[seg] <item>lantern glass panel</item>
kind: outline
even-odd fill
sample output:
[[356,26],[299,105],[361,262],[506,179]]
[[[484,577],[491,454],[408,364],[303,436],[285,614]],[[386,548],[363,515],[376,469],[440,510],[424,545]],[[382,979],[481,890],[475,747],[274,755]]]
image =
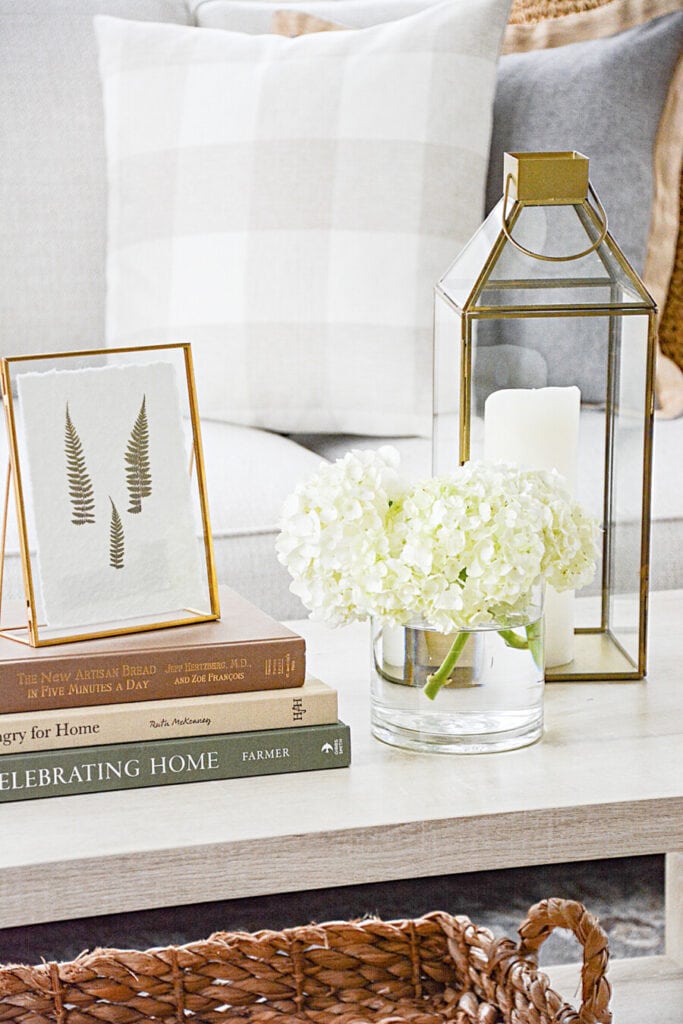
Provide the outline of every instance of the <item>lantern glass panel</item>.
[[[586,256],[570,262],[555,262],[537,259],[522,252],[503,236],[503,199],[493,210],[441,279],[440,288],[462,310],[490,309],[545,308],[549,305],[570,308],[623,304],[639,306],[650,301],[639,280],[629,269],[614,246],[607,240]],[[523,247],[546,256],[555,257],[563,253],[580,252],[599,238],[599,224],[594,220],[591,208],[585,203],[569,205],[547,206],[524,206],[511,229],[515,239]],[[614,291],[619,288],[618,300]]]
[[441,281],[441,288],[458,307],[464,309],[477,281],[487,265],[493,247],[500,235],[502,227],[502,200],[492,211],[451,265]]

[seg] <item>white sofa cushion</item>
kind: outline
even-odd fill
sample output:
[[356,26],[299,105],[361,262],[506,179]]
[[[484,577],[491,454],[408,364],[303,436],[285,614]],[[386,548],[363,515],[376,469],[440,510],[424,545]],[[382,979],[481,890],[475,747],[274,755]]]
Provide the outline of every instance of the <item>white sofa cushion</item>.
[[207,477],[207,487],[212,531],[214,538],[269,534],[274,538],[283,503],[297,482],[315,472],[321,461],[321,456],[285,437],[265,431],[204,420],[201,430]]
[[204,416],[276,430],[359,431],[382,434],[430,432],[432,290],[436,278],[481,220],[497,56],[509,0],[449,0],[410,17],[366,29],[292,39],[98,19],[110,185],[107,332],[109,343],[193,342],[200,407]]
[[306,614],[298,599],[289,592],[290,576],[274,555],[280,512],[285,499],[298,481],[312,475],[320,464],[321,456],[284,437],[265,431],[205,420],[201,425],[217,577],[279,619],[301,617]]

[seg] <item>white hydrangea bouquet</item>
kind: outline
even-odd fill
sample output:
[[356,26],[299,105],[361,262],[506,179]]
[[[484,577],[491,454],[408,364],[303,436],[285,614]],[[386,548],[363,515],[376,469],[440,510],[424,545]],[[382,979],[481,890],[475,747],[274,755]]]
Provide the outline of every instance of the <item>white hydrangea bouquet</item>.
[[[559,591],[581,588],[593,579],[598,523],[568,496],[562,476],[553,473],[471,461],[452,473],[407,485],[400,477],[398,452],[389,446],[376,450],[353,450],[332,464],[325,464],[308,480],[301,483],[284,503],[277,543],[278,558],[294,578],[290,588],[314,617],[333,627],[373,617],[387,624],[404,625],[418,621],[446,634],[512,618],[528,605],[533,588],[544,579]],[[432,699],[446,681],[467,637],[459,632],[443,664],[429,679],[423,691]],[[515,645],[516,634],[503,638]]]

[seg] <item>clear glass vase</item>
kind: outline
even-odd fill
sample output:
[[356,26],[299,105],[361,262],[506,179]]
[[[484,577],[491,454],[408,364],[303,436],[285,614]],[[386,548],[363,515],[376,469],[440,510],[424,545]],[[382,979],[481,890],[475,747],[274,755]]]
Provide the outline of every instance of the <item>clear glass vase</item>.
[[[544,677],[542,594],[538,594],[522,614],[494,623],[446,635],[420,623],[392,627],[372,622],[371,722],[373,736],[392,745],[420,751],[476,753],[510,750],[533,743],[542,736]],[[445,682],[439,686],[433,679],[445,662]],[[433,697],[424,692],[425,685]]]

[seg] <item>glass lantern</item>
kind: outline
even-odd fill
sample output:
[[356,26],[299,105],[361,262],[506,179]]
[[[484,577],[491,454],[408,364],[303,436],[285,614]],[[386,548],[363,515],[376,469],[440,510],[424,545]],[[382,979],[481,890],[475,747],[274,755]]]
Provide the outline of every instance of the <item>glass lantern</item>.
[[484,458],[561,471],[574,495],[602,524],[601,545],[595,582],[576,595],[548,594],[546,629],[550,631],[552,614],[570,638],[546,664],[546,680],[643,678],[646,671],[646,636],[656,315],[655,303],[607,230],[607,217],[588,179],[588,158],[576,152],[504,154],[504,196],[438,283],[435,294],[433,472],[446,472],[468,460]]

